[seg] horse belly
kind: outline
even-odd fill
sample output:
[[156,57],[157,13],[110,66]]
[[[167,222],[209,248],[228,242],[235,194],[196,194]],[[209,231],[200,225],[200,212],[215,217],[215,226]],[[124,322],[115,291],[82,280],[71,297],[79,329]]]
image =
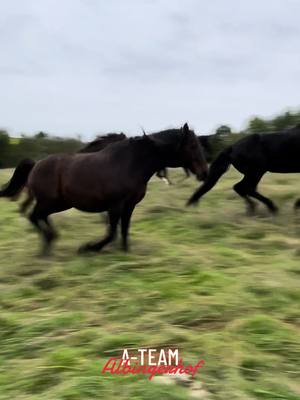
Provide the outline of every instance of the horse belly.
[[278,173],[295,173],[300,172],[300,143],[298,135],[296,136],[286,136],[282,135],[281,142],[276,144],[269,143],[266,147],[267,151],[267,170],[271,172]]
[[294,157],[290,157],[288,160],[288,158],[280,159],[282,158],[277,158],[277,159],[273,161],[268,163],[268,171],[274,173],[299,173],[300,171],[300,156],[298,159]]
[[99,172],[96,176],[85,176],[85,179],[72,179],[63,186],[63,197],[65,201],[73,207],[85,212],[101,212],[109,210],[122,201],[131,193],[132,189],[130,186],[120,179],[110,176],[104,176]]

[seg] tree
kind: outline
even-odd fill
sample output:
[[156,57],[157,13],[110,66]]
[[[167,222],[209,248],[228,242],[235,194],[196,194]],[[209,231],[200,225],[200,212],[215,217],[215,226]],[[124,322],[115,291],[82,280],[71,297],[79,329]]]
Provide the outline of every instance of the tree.
[[221,125],[221,126],[217,128],[215,133],[216,135],[225,136],[230,135],[232,132],[230,127],[226,125]]
[[48,137],[48,134],[44,133],[46,132],[41,131],[35,135],[35,138],[39,139],[43,139]]
[[269,122],[265,120],[258,117],[255,117],[249,121],[247,129],[246,128],[247,133],[265,133],[270,131],[270,126]]
[[298,122],[297,114],[289,113],[291,112],[287,112],[282,115],[280,115],[272,120],[271,122],[273,127],[275,131],[281,131],[292,127],[296,125]]
[[0,130],[0,167],[4,167],[6,164],[6,159],[10,144],[10,139],[8,133],[4,130]]

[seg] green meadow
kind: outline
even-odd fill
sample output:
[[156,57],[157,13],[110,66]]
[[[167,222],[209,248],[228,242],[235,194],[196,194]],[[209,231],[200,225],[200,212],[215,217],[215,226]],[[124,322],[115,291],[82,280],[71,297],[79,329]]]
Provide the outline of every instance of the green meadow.
[[[273,218],[261,204],[255,217],[247,216],[244,203],[230,187],[241,178],[232,168],[195,208],[186,208],[184,204],[198,184],[194,178],[179,182],[184,176],[181,170],[171,172],[172,187],[155,178],[149,183],[147,195],[134,212],[131,230],[131,253],[121,253],[119,240],[98,255],[80,256],[75,253],[81,243],[102,236],[106,227],[102,215],[82,213],[74,210],[52,216],[60,236],[49,259],[38,258],[39,238],[26,219],[19,215],[17,203],[0,198],[0,399],[33,400],[83,400],[88,399],[181,400],[193,398],[228,400],[238,399],[249,400],[300,399],[300,218],[293,210],[293,203],[300,194],[300,175],[266,175],[260,185],[260,191],[273,199],[280,208],[280,214]],[[163,381],[150,381],[144,376],[119,376],[100,373],[107,360],[122,348],[163,347],[170,344],[179,348],[185,364],[194,364],[200,359],[205,359],[205,366],[195,375],[195,380],[201,383],[203,390],[197,394],[187,386],[176,383],[167,386]],[[12,172],[8,170],[0,170],[0,183],[4,183]]]

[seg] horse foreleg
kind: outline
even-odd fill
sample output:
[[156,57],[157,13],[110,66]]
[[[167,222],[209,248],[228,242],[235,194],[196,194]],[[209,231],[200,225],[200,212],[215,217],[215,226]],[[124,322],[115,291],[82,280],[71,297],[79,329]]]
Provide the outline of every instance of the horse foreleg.
[[134,205],[129,205],[124,207],[122,212],[121,219],[121,224],[122,242],[122,246],[124,251],[128,251],[129,250],[128,241],[128,233],[130,224],[130,220],[132,215],[132,213],[135,207],[135,203]]
[[92,252],[96,252],[100,251],[103,247],[111,242],[116,238],[117,232],[117,228],[120,217],[120,209],[118,208],[116,209],[111,210],[108,212],[109,220],[109,225],[108,229],[107,234],[102,240],[95,242],[89,242],[81,246],[80,247],[78,251],[80,253]]

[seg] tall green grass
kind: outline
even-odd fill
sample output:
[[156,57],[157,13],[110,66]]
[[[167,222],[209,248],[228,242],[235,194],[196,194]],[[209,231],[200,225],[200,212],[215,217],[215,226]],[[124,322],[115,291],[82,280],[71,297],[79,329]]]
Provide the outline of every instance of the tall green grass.
[[[18,214],[17,203],[0,199],[0,308],[0,399],[61,399],[66,400],[109,399],[188,399],[191,393],[187,387],[160,385],[141,377],[101,375],[101,369],[116,348],[177,345],[186,363],[193,363],[202,357],[207,362],[196,376],[208,393],[207,398],[224,400],[241,399],[300,399],[300,266],[300,216],[295,215],[292,208],[293,202],[300,193],[300,180],[298,175],[267,175],[259,188],[277,203],[282,211],[277,217],[271,217],[261,205],[255,218],[247,217],[243,201],[230,189],[240,176],[232,169],[201,202],[197,208],[184,208],[185,201],[199,184],[193,179],[168,187],[156,178],[150,181],[147,196],[134,212],[131,233],[131,253],[123,254],[118,241],[96,256],[78,256],[75,251],[79,245],[103,234],[105,227],[102,217],[72,210],[52,217],[60,235],[50,259],[37,258],[39,238],[26,219]],[[4,183],[12,171],[1,171],[0,178]],[[183,177],[179,170],[170,176],[176,182]]]

